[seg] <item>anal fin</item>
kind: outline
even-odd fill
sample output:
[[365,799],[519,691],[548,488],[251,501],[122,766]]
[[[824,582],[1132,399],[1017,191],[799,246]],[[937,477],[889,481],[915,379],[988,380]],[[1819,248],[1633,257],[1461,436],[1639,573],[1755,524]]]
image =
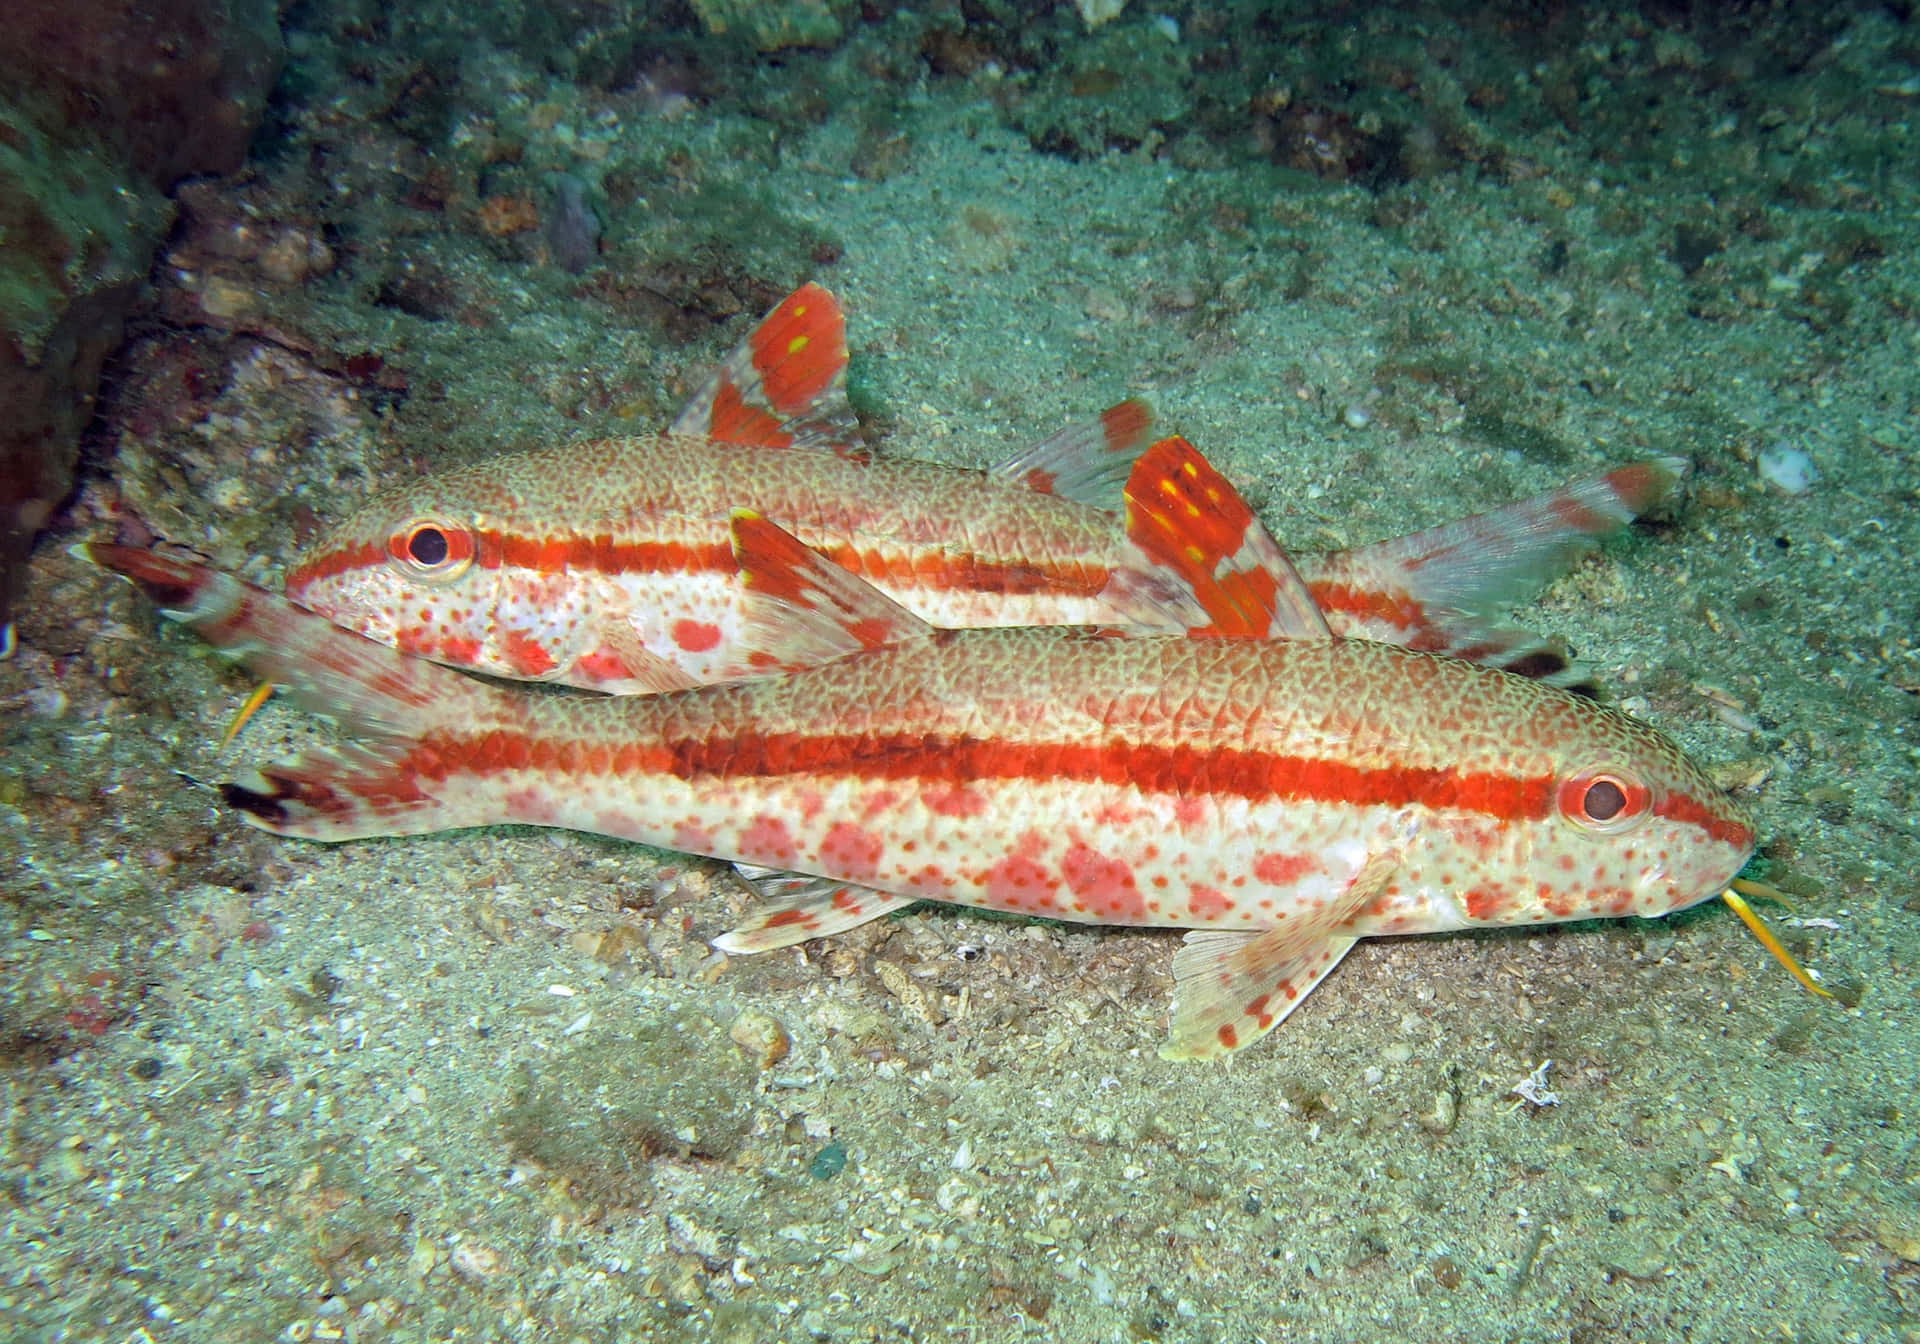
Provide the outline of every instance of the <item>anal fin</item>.
[[845,931],[916,903],[917,898],[889,893],[851,883],[741,864],[735,869],[761,899],[746,922],[713,941],[714,948],[734,956],[769,951]]
[[1240,1050],[1278,1026],[1340,961],[1358,939],[1340,930],[1383,893],[1399,868],[1396,854],[1382,854],[1368,861],[1338,899],[1258,933],[1194,930],[1174,957],[1175,988],[1168,1041],[1158,1053],[1169,1060],[1207,1060]]

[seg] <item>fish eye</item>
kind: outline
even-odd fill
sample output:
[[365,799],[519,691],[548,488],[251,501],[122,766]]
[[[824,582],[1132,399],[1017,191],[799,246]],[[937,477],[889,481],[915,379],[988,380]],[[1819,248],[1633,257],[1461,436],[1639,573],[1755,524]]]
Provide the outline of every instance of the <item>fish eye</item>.
[[474,534],[471,529],[445,518],[421,517],[409,520],[390,536],[387,548],[390,559],[401,572],[411,578],[433,582],[448,582],[464,574],[473,562],[477,548]]
[[1600,833],[1617,833],[1631,828],[1652,811],[1653,793],[1637,775],[1619,767],[1603,767],[1579,771],[1563,780],[1558,790],[1558,807],[1562,816],[1579,828]]

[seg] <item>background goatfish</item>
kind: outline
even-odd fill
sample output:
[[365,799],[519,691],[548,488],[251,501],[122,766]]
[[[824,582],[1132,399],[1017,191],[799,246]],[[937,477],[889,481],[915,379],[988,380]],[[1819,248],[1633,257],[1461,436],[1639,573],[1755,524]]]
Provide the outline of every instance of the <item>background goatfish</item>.
[[[414,483],[363,505],[321,539],[287,576],[287,596],[350,630],[455,667],[619,693],[676,689],[749,675],[745,611],[730,536],[730,513],[742,500],[932,624],[948,627],[1105,623],[1141,614],[1121,589],[1139,580],[1142,566],[1117,517],[1128,469],[1152,436],[1152,413],[1142,401],[1126,401],[985,472],[871,456],[862,449],[844,390],[847,353],[842,312],[830,292],[809,283],[775,309],[696,395],[666,434],[587,441],[496,458]],[[1301,559],[1300,574],[1334,632],[1451,654],[1574,687],[1583,677],[1554,646],[1496,620],[1495,611],[1532,597],[1588,546],[1664,497],[1686,464],[1661,457],[1619,468],[1488,514],[1347,552]]]

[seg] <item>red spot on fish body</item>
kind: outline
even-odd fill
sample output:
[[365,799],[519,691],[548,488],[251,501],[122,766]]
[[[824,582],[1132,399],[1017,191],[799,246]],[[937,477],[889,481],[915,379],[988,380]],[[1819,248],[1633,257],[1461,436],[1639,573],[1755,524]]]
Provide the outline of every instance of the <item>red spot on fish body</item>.
[[606,682],[623,680],[633,675],[633,669],[620,654],[602,645],[576,660],[575,666],[578,671],[594,681]]
[[1295,884],[1304,876],[1319,869],[1320,864],[1317,858],[1310,854],[1283,854],[1275,852],[1262,855],[1256,860],[1254,871],[1256,877],[1263,882],[1276,886],[1289,886]]
[[988,904],[994,907],[1011,911],[1038,911],[1054,908],[1053,888],[1057,883],[1043,866],[1026,857],[1017,854],[1004,857],[987,870],[983,882]]
[[1205,824],[1209,816],[1210,804],[1208,799],[1196,796],[1188,795],[1177,799],[1175,803],[1175,821],[1183,828],[1191,828]]
[[688,853],[705,854],[713,852],[715,837],[710,828],[692,821],[684,821],[676,827],[674,833],[673,848]]
[[1188,902],[1189,913],[1194,919],[1211,922],[1224,918],[1234,906],[1231,898],[1216,888],[1196,884],[1190,887]]
[[877,873],[885,845],[879,836],[850,822],[839,822],[831,828],[822,843],[820,853],[822,864],[832,869],[836,874],[858,881],[870,881]]
[[471,665],[479,663],[481,659],[481,647],[479,641],[474,639],[449,637],[440,643],[438,656],[457,665]]
[[1146,915],[1146,900],[1135,883],[1131,867],[1123,861],[1106,856],[1086,845],[1077,843],[1067,849],[1061,864],[1063,876],[1085,910],[1116,923],[1137,922]]
[[558,811],[551,796],[545,788],[529,787],[508,791],[504,800],[510,816],[515,820],[528,824],[541,825],[554,825],[558,817]]
[[964,786],[944,786],[934,785],[923,791],[923,800],[928,809],[937,815],[959,818],[977,816],[986,809],[986,799],[978,792]]
[[884,788],[872,790],[866,794],[861,805],[861,820],[869,820],[877,816],[883,816],[894,809],[902,797],[898,791]]
[[712,623],[683,618],[674,622],[671,628],[671,637],[678,647],[689,652],[708,652],[721,642],[721,630]]
[[741,834],[740,841],[742,856],[762,865],[780,868],[789,868],[798,855],[790,830],[783,819],[774,816],[762,815],[754,818]]
[[534,637],[523,632],[509,632],[503,642],[502,652],[510,667],[519,675],[528,677],[541,675],[552,670],[557,664],[551,652]]
[[1468,917],[1477,922],[1492,922],[1501,919],[1506,901],[1505,893],[1480,887],[1476,887],[1463,894],[1462,900]]

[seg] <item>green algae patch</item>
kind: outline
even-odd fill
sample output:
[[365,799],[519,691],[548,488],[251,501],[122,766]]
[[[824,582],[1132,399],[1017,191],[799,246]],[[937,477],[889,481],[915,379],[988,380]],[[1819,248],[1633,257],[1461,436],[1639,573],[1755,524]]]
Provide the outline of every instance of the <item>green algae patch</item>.
[[0,329],[12,334],[30,359],[39,361],[44,343],[71,301],[104,288],[135,283],[146,270],[147,259],[171,215],[171,207],[157,191],[94,148],[63,143],[16,108],[0,110],[0,251]]

